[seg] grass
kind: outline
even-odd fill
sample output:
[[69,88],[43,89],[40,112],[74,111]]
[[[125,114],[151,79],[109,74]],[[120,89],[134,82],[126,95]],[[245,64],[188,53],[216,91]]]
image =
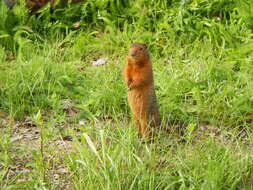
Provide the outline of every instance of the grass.
[[[0,89],[0,189],[252,189],[253,160],[251,148],[253,136],[252,129],[252,115],[253,111],[252,94],[252,73],[253,49],[252,28],[252,4],[250,0],[226,0],[152,1],[86,1],[63,8],[57,7],[53,14],[49,14],[49,6],[44,7],[37,16],[28,16],[22,0],[11,11],[1,2],[0,6]],[[156,91],[164,126],[170,127],[170,133],[163,131],[157,136],[154,143],[148,143],[137,137],[137,131],[131,121],[131,114],[127,103],[126,92],[122,77],[122,72],[128,47],[133,41],[144,42],[149,46],[153,63]],[[91,62],[100,58],[109,58],[105,65],[93,66]],[[81,26],[75,27],[75,22]]]

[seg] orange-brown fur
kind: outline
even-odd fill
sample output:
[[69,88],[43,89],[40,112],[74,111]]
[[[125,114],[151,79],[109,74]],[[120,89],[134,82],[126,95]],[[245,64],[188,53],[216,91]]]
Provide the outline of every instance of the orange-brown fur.
[[147,47],[145,44],[137,43],[133,43],[129,50],[126,64],[124,70],[124,77],[128,90],[128,101],[132,112],[133,112],[135,122],[136,121],[139,128],[139,134],[143,136],[150,135],[151,131],[148,126],[160,126],[160,119],[156,97],[154,86],[153,77],[152,65]]

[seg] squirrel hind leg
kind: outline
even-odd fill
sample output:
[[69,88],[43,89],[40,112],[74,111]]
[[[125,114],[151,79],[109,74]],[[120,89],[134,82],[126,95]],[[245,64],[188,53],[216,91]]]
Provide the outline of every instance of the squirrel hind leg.
[[141,120],[140,131],[141,135],[144,137],[148,136],[148,133],[147,126],[146,122],[142,121]]
[[143,114],[140,118],[138,115],[134,115],[134,119],[135,123],[138,128],[138,135],[141,137],[150,137],[150,135],[152,136],[150,132],[152,132],[149,129],[150,122],[149,124],[148,121],[148,117],[147,119],[146,114]]
[[148,128],[149,124],[148,121],[148,117],[147,119],[146,114],[143,114],[140,120],[140,122],[139,131],[142,137],[145,137],[150,136],[150,132]]
[[140,137],[142,133],[141,128],[141,123],[138,116],[137,115],[133,115],[135,116],[133,117],[135,126],[138,127],[138,135],[140,135]]

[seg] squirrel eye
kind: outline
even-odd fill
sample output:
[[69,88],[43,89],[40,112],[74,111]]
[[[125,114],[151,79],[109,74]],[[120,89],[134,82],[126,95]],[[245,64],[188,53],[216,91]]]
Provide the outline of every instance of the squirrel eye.
[[142,51],[143,49],[141,46],[140,50]]

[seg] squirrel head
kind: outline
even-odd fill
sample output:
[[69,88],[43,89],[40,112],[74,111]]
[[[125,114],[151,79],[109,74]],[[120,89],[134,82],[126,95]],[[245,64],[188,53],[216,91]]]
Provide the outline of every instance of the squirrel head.
[[147,45],[142,43],[133,43],[130,48],[128,52],[128,59],[132,60],[133,61],[138,64],[142,64],[146,63],[149,59],[149,54]]

